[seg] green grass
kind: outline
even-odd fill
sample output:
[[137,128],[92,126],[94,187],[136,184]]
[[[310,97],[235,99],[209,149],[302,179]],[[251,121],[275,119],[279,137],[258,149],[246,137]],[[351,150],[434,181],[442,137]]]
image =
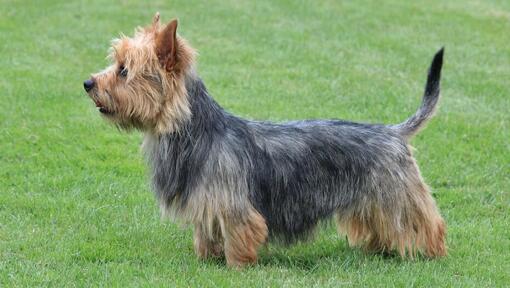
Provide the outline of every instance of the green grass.
[[[333,1],[154,1],[152,5],[130,1],[0,1],[0,286],[265,286],[463,286],[504,286],[510,284],[510,32],[510,2],[506,1],[351,1]],[[191,229],[160,220],[157,205],[149,188],[146,169],[139,147],[143,136],[139,133],[120,133],[100,118],[82,88],[82,81],[107,65],[105,58],[110,39],[122,33],[131,34],[135,26],[148,24],[155,11],[160,11],[164,20],[180,17],[180,32],[200,51],[199,70],[213,96],[227,109],[246,118],[280,120],[311,118],[340,118],[371,122],[398,123],[418,108],[429,60],[440,46],[446,45],[443,91],[439,112],[428,128],[413,140],[418,161],[448,224],[449,257],[438,260],[403,260],[366,254],[348,247],[331,226],[326,226],[313,242],[300,244],[289,249],[271,246],[261,253],[259,264],[241,271],[227,269],[222,261],[201,262],[193,255]]]

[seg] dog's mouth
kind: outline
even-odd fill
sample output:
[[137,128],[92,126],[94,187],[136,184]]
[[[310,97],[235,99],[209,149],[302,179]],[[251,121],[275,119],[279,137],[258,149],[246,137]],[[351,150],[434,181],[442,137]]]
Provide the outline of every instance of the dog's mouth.
[[111,109],[108,108],[104,105],[98,100],[97,99],[93,99],[93,100],[95,103],[96,107],[97,107],[99,112],[103,114],[110,115],[114,113]]

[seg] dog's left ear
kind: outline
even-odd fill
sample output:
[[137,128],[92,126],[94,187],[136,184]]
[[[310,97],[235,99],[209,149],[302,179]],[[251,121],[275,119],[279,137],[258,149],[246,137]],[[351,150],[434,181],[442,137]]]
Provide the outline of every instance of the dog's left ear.
[[177,37],[176,32],[178,24],[177,18],[167,24],[164,29],[159,32],[156,37],[156,52],[160,63],[167,71],[171,71],[177,63]]

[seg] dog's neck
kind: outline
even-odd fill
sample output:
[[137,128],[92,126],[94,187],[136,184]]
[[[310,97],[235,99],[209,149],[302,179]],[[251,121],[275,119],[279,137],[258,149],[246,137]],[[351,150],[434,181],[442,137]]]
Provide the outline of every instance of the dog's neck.
[[226,118],[230,115],[225,112],[223,108],[210,96],[203,82],[198,75],[192,73],[186,79],[186,87],[188,100],[190,105],[191,115],[190,119],[180,127],[179,133],[183,133],[185,131],[193,131],[199,133],[203,133],[218,132],[219,130],[223,130]]
[[228,114],[209,94],[203,82],[193,70],[185,76],[185,84],[187,109],[191,112],[189,117],[185,117],[174,123],[168,123],[164,125],[174,127],[176,129],[165,129],[169,132],[157,132],[153,129],[145,129],[145,136],[151,138],[170,137],[174,138],[191,136],[189,132],[195,132],[193,136],[198,136],[203,132],[213,132],[217,130],[221,130],[224,126],[226,118],[233,115]]
[[159,134],[146,132],[144,142],[142,146],[152,170],[152,174],[154,189],[162,204],[169,207],[179,202],[184,203],[189,193],[197,184],[197,177],[200,173],[201,166],[208,158],[211,147],[216,140],[224,136],[227,128],[227,122],[235,118],[223,110],[218,103],[211,98],[199,76],[191,75],[186,79],[186,89],[192,117],[180,124],[178,131]]

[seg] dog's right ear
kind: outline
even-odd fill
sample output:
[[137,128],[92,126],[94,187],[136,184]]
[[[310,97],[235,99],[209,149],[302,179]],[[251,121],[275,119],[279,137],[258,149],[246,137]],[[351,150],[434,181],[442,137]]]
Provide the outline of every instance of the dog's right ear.
[[[178,24],[177,18],[167,24],[163,29],[157,33],[156,38],[156,52],[160,63],[167,71],[171,71],[174,67],[177,62],[177,36],[176,32]],[[159,15],[155,16],[155,18],[157,17],[159,23]]]

